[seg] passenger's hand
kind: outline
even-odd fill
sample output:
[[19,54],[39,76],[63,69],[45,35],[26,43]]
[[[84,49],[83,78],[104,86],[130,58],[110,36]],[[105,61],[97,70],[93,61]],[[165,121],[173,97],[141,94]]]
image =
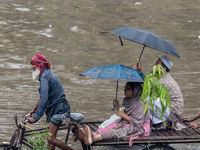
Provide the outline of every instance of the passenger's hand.
[[32,117],[30,117],[27,122],[31,124],[35,122],[37,122],[35,121],[37,120]]
[[187,118],[188,117],[184,117],[180,120],[183,122],[191,122],[191,119]]
[[119,101],[113,100],[113,106],[117,107],[116,108],[116,110],[119,110]]
[[122,117],[124,114],[124,110],[122,111],[118,110],[117,112],[117,116]]
[[188,127],[192,128],[190,129],[195,129],[199,128],[198,125],[199,124],[194,123],[190,123],[190,125]]
[[134,65],[133,68],[134,69],[140,71],[141,71],[141,65],[140,61]]

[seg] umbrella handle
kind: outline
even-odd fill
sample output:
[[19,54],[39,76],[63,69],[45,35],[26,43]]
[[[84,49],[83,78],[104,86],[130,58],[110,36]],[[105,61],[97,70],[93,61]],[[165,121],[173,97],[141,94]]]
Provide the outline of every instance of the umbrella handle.
[[[114,104],[113,109],[113,111],[115,111],[115,107],[116,108]],[[117,101],[119,100],[114,100]]]
[[113,107],[113,111],[115,111],[115,104]]

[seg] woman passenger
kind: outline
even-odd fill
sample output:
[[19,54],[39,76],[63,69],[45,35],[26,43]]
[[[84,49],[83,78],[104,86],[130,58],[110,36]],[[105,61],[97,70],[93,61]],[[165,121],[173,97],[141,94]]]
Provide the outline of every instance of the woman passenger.
[[84,130],[81,128],[79,128],[79,134],[83,140],[86,145],[91,145],[93,142],[105,139],[118,138],[128,138],[140,135],[143,135],[145,131],[143,127],[143,125],[148,119],[149,123],[150,116],[149,113],[142,114],[144,110],[141,104],[140,97],[141,99],[142,89],[141,84],[136,82],[127,82],[125,86],[124,91],[125,97],[123,101],[122,106],[126,109],[122,111],[119,110],[119,102],[114,100],[112,105],[115,105],[117,112],[117,116],[119,116],[122,118],[118,125],[115,127],[104,132],[99,134],[99,132],[97,131],[92,133],[89,127],[86,125]]

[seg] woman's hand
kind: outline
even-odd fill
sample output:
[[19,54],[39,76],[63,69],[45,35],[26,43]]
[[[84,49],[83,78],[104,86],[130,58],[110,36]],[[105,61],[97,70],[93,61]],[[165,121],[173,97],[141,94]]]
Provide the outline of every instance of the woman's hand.
[[119,101],[115,100],[113,100],[113,106],[115,106],[117,111],[119,110]]
[[198,124],[194,123],[190,123],[190,125],[188,127],[192,128],[190,129],[195,129],[199,128]]
[[117,116],[122,117],[123,119],[124,114],[124,110],[122,111],[118,110],[117,112]]
[[180,120],[183,122],[186,121],[187,122],[191,122],[191,119],[187,118],[188,117],[184,117]]
[[123,109],[123,111],[118,110],[117,112],[117,116],[118,116],[126,120],[130,123],[130,117],[125,114]]

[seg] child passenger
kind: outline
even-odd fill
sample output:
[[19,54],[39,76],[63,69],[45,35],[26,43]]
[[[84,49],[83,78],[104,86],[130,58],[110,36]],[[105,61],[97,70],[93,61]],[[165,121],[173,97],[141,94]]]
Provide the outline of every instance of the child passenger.
[[139,135],[143,135],[145,131],[143,127],[143,124],[147,122],[150,123],[150,117],[149,113],[147,113],[143,114],[143,108],[140,100],[142,92],[142,87],[140,83],[134,82],[127,82],[125,86],[124,91],[125,97],[123,101],[122,106],[126,109],[122,111],[119,110],[119,102],[114,100],[112,105],[115,105],[117,112],[117,116],[121,117],[122,118],[120,122],[114,127],[102,133],[100,133],[97,131],[92,133],[90,129],[86,124],[85,129],[81,128],[79,128],[79,134],[80,136],[83,140],[86,145],[91,145],[93,142],[105,139],[118,138],[127,138],[134,137]]

